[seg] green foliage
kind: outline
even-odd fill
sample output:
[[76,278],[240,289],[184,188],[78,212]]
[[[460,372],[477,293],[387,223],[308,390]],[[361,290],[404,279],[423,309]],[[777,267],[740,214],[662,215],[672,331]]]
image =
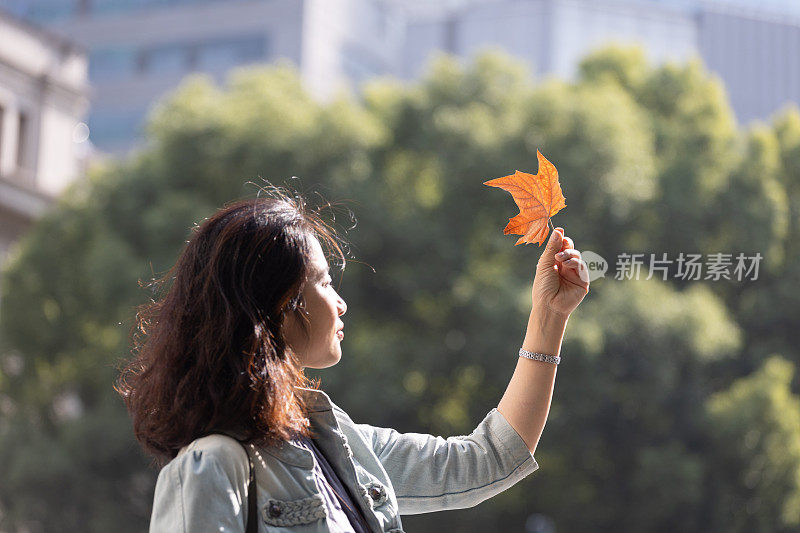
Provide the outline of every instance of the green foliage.
[[[784,261],[784,251],[788,234],[789,210],[787,191],[779,180],[781,150],[776,135],[770,128],[761,126],[752,128],[744,142],[742,161],[732,173],[728,188],[721,196],[720,227],[720,249],[737,249],[751,254],[760,251],[770,258],[766,266],[773,272],[779,271]],[[735,220],[735,216],[724,216],[726,213],[744,217],[752,223],[742,228]],[[770,241],[764,242],[766,236]]]
[[[557,488],[537,489],[535,479],[528,484],[541,500],[542,511],[558,509],[559,524],[569,531],[580,531],[592,523],[598,530],[617,529],[625,531],[700,531],[703,522],[698,514],[703,497],[702,490],[704,455],[696,443],[704,431],[697,407],[712,389],[713,363],[736,356],[742,334],[721,303],[709,289],[699,284],[679,293],[658,279],[606,283],[570,320],[563,349],[567,366],[559,371],[556,398],[541,446],[552,449],[558,465],[568,465],[569,476],[557,482]],[[574,486],[581,486],[579,501],[560,497]],[[584,510],[578,515],[571,511],[576,504]],[[577,445],[564,447],[558,443],[570,441]],[[617,502],[625,502],[625,512]]]
[[579,65],[579,73],[581,78],[590,84],[601,83],[606,80],[611,80],[621,85],[629,93],[640,91],[648,75],[648,67],[644,49],[639,48],[611,45],[588,55]]
[[783,532],[796,531],[800,525],[800,398],[790,390],[796,366],[777,355],[766,360],[758,371],[733,383],[729,389],[715,394],[708,399],[706,407],[714,450],[718,452],[710,466],[711,473],[709,486],[708,513],[709,521],[718,531],[743,532]]
[[[794,338],[800,282],[800,114],[795,110],[780,115],[774,123],[738,133],[721,87],[699,64],[648,66],[640,50],[614,48],[594,53],[583,62],[579,81],[534,84],[520,64],[498,54],[484,54],[466,65],[442,56],[420,83],[409,86],[387,79],[368,84],[357,98],[343,94],[328,104],[315,103],[303,90],[297,73],[288,65],[236,71],[222,88],[203,75],[190,78],[152,110],[146,147],[129,160],[94,169],[89,179],[71,189],[18,246],[3,275],[3,311],[0,317],[0,530],[141,531],[147,523],[156,472],[139,452],[122,405],[111,388],[119,361],[126,355],[136,305],[158,295],[137,285],[170,269],[193,226],[228,201],[255,194],[263,179],[335,201],[327,214],[349,239],[354,256],[340,279],[349,330],[342,363],[318,374],[326,391],[357,420],[404,430],[463,435],[496,404],[511,374],[530,308],[530,286],[541,249],[514,245],[501,231],[514,207],[507,196],[482,186],[484,180],[535,167],[537,148],[557,165],[568,207],[555,218],[582,250],[591,250],[610,260],[608,278],[594,281],[589,297],[570,320],[550,419],[536,454],[542,469],[512,489],[475,509],[405,519],[408,531],[518,531],[530,513],[550,514],[561,531],[709,531],[708,512],[714,516],[716,532],[773,524],[795,525],[797,488],[788,481],[800,464],[797,454],[771,446],[734,446],[754,427],[764,442],[798,442],[786,368],[774,363],[750,377],[772,352],[800,362]],[[613,280],[614,258],[622,251],[630,253],[760,252],[765,258],[757,281]],[[761,505],[748,515],[725,514],[729,502],[750,502],[749,487],[737,473],[750,463],[781,479],[755,487]],[[739,425],[740,395],[755,402]]]

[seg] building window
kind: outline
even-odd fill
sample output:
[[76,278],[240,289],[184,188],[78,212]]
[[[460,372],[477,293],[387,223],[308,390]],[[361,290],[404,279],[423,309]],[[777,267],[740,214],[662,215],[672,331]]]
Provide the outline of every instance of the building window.
[[29,129],[29,119],[27,114],[21,111],[20,110],[18,117],[18,133],[17,156],[17,167],[20,169],[28,168],[27,154]]
[[90,13],[91,9],[91,0],[77,0],[76,7],[76,14],[80,16],[84,16]]
[[2,175],[2,162],[3,164],[2,156],[4,140],[3,133],[4,123],[5,109],[0,105],[0,175]]
[[197,43],[171,43],[141,50],[138,55],[136,62],[136,70],[142,74],[168,74],[172,73],[180,75],[192,70],[213,71],[226,70],[231,67],[245,63],[264,60],[267,54],[267,38],[263,35],[254,35],[238,37],[215,39]]
[[167,73],[183,73],[189,66],[189,59],[190,55],[188,46],[177,44],[171,44],[148,49],[142,50],[139,55],[137,63],[137,68],[140,73],[158,73],[162,74]]
[[216,71],[226,69],[232,66],[262,60],[266,57],[266,51],[267,45],[265,36],[261,35],[248,36],[224,39],[218,39],[201,43],[198,47],[196,68],[200,70]]
[[160,0],[91,0],[90,5],[91,11],[98,14],[113,14],[134,11],[151,8],[162,8],[171,3]]
[[40,23],[49,23],[68,18],[74,15],[75,7],[73,2],[61,0],[34,0],[36,1],[21,2],[21,11],[20,15],[24,17]]
[[220,2],[222,0],[79,0],[88,4],[88,9],[92,12],[100,14],[129,12],[134,11],[150,9],[159,9],[168,8],[185,4],[200,4],[216,2]]
[[100,81],[117,79],[129,76],[134,69],[135,60],[134,62],[135,55],[133,49],[119,48],[110,48],[106,49],[99,49],[92,52],[89,58],[89,75],[91,80],[96,81]]
[[133,142],[138,136],[146,113],[146,109],[136,110],[106,110],[93,110],[89,118],[89,127],[92,143],[102,149],[121,143]]

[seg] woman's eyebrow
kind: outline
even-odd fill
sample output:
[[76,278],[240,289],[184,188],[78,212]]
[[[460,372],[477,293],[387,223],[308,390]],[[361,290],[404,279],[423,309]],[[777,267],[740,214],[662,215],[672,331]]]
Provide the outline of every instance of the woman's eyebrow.
[[317,272],[316,279],[317,281],[324,278],[327,274],[328,276],[331,268],[327,267],[326,268]]

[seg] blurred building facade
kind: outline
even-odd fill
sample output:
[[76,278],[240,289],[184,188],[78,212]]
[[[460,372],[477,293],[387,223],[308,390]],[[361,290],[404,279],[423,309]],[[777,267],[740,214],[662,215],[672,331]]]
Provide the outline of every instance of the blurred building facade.
[[206,72],[221,83],[229,69],[242,65],[288,60],[296,65],[309,91],[320,99],[328,98],[341,86],[356,85],[371,77],[387,74],[410,80],[419,77],[435,53],[442,51],[466,58],[486,47],[502,48],[528,63],[537,78],[550,75],[572,78],[583,55],[608,42],[639,44],[646,49],[652,61],[685,60],[698,55],[726,84],[735,114],[741,123],[767,118],[788,102],[800,102],[800,11],[800,0],[399,0],[0,0],[0,5],[78,41],[90,51],[90,77],[95,91],[89,122],[93,143],[106,152],[125,153],[135,144],[149,106],[191,72]]
[[[698,33],[698,50],[706,65],[725,82],[733,108],[741,124],[757,119],[765,119],[788,102],[800,103],[800,13],[789,12],[785,13],[762,11],[716,3],[707,5],[697,15]],[[800,1],[796,1],[795,8],[800,8]]]
[[800,103],[800,1],[760,3],[737,0],[711,2],[698,0],[465,0],[450,8],[435,10],[430,6],[414,5],[420,16],[410,21],[403,70],[405,78],[415,78],[423,71],[432,54],[440,50],[466,58],[480,49],[492,46],[504,49],[527,62],[537,77],[552,75],[568,79],[574,77],[581,58],[597,47],[611,42],[642,45],[652,61],[686,60],[700,56],[708,69],[718,75],[726,86],[733,109],[740,123],[745,124],[755,119],[765,119],[789,102]]
[[181,79],[190,72],[204,72],[221,84],[230,68],[285,59],[297,65],[305,84],[314,95],[325,100],[340,88],[376,75],[396,73],[404,35],[400,11],[377,0],[5,0],[15,11],[75,40],[90,51],[90,74],[94,95],[89,123],[93,141],[98,148],[113,153],[126,152],[134,142],[150,105],[157,99],[178,85]]
[[51,33],[30,25],[0,10],[0,266],[4,262],[10,247],[68,184],[83,175],[87,144],[80,134],[89,103],[89,87],[87,73],[87,58],[85,52],[73,43]]
[[432,53],[440,50],[462,57],[468,57],[487,47],[501,48],[524,60],[537,76],[553,75],[563,78],[571,78],[583,56],[597,47],[610,42],[641,44],[655,61],[686,60],[696,49],[698,27],[690,13],[673,5],[656,2],[613,0],[496,0],[467,3],[447,14],[418,19],[409,24],[403,75],[413,79],[423,71]]

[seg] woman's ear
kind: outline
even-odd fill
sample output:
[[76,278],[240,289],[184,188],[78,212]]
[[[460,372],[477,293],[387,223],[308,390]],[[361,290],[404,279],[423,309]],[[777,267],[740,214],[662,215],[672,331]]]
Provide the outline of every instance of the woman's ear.
[[311,339],[309,329],[310,322],[305,307],[305,303],[301,296],[297,306],[292,310],[287,310],[282,313],[282,321],[280,327],[280,333],[287,345],[290,345],[295,352]]

